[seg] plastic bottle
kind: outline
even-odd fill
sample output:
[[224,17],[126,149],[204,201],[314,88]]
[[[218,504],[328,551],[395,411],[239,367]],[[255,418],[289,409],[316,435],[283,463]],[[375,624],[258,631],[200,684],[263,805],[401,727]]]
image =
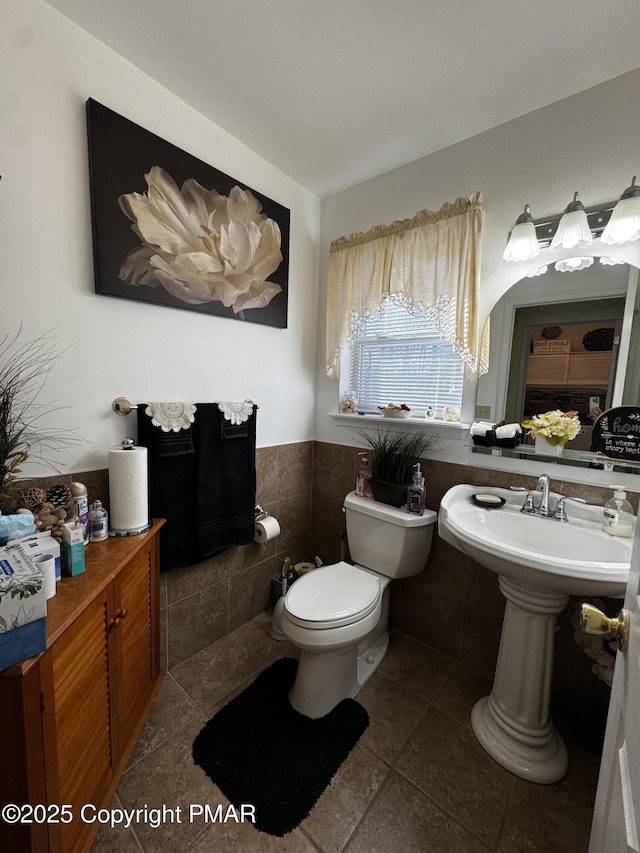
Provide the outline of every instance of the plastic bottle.
[[632,506],[626,499],[626,493],[622,486],[611,486],[614,490],[614,496],[605,504],[603,516],[602,530],[611,536],[626,537],[631,537],[634,532],[634,526],[635,520]]
[[407,502],[406,506],[407,512],[419,515],[422,515],[424,511],[425,501],[424,479],[421,474],[420,463],[415,463],[413,475],[413,483],[407,488]]
[[360,468],[357,473],[356,478],[356,496],[364,498],[371,498],[371,491],[369,483],[369,479],[371,475],[368,465],[368,458],[366,453],[358,454],[360,458]]
[[72,482],[69,487],[72,495],[74,508],[78,521],[82,524],[84,532],[84,544],[86,545],[89,541],[89,520],[88,516],[89,510],[87,487],[82,483],[78,482]]
[[89,542],[95,542],[102,541],[108,538],[108,515],[106,510],[104,509],[100,500],[96,500],[91,506],[89,513]]

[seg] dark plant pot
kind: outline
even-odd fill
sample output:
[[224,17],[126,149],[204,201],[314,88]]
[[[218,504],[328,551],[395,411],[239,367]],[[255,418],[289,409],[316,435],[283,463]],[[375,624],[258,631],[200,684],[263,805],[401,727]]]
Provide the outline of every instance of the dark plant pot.
[[396,507],[403,506],[406,502],[407,486],[393,484],[375,480],[369,478],[369,483],[374,499],[379,502]]

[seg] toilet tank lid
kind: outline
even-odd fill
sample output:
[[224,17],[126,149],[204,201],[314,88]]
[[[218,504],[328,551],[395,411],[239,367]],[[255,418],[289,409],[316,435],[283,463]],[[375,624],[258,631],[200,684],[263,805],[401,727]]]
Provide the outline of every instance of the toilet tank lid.
[[425,509],[423,515],[408,513],[404,507],[398,508],[367,498],[361,498],[353,491],[345,496],[344,505],[346,510],[357,512],[403,527],[417,527],[430,525],[435,523],[437,519],[437,513],[432,510]]

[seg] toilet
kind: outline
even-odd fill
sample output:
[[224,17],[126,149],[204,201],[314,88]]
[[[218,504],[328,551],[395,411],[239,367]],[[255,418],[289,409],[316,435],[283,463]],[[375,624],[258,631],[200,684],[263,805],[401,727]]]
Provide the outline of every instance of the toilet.
[[285,635],[301,652],[296,679],[289,696],[291,704],[297,711],[311,718],[318,718],[328,714],[342,699],[354,697],[377,668],[388,647],[388,585],[392,579],[408,577],[420,573],[428,561],[437,513],[426,509],[421,517],[370,499],[362,499],[352,492],[345,497],[344,504],[349,551],[356,566],[343,561],[316,569],[304,575],[291,586],[285,597],[281,626]]

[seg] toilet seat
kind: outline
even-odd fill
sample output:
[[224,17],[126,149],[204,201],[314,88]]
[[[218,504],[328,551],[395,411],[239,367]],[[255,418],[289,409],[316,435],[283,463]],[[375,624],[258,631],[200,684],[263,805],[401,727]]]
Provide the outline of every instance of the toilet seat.
[[286,596],[285,609],[290,620],[300,627],[319,630],[334,628],[350,625],[365,618],[375,610],[379,603],[382,595],[380,579],[373,573],[342,561],[333,565],[325,566],[307,573],[292,586]]

